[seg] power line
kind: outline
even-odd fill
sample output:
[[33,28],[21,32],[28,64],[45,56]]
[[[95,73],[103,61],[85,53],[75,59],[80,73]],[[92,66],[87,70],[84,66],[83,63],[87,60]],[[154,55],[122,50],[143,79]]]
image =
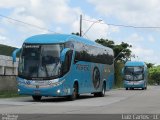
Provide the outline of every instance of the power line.
[[[160,26],[156,27],[157,26],[140,26],[126,25],[120,24],[106,23],[100,23],[98,24],[103,24],[111,26],[124,27],[131,28],[144,29],[160,29]],[[92,22],[94,23],[95,21],[90,20],[86,19],[82,19],[85,21]]]
[[84,33],[83,30],[82,32],[84,35],[81,37],[85,36],[88,40],[90,38],[85,34]]
[[29,26],[37,28],[43,30],[50,32],[56,33],[56,32],[46,28],[43,28],[43,27],[32,24],[21,21],[10,17],[5,16],[1,14],[0,13],[0,17],[14,21],[24,24],[29,25]]

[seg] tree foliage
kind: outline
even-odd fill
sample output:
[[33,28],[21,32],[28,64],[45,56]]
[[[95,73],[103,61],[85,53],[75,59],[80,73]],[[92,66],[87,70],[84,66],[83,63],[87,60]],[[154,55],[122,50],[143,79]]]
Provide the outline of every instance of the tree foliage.
[[152,63],[146,63],[146,64],[148,68],[151,68],[155,65]]
[[132,46],[127,43],[123,42],[121,44],[117,45],[114,43],[114,41],[106,39],[98,39],[94,42],[96,42],[104,46],[112,48],[114,51],[114,56],[116,59],[114,60],[118,61],[118,60],[122,61],[126,61],[130,58],[131,54],[131,50],[130,49]]
[[17,48],[9,46],[8,46],[0,44],[0,55],[2,55],[11,56],[13,51]]
[[149,77],[152,81],[154,83],[158,83],[156,84],[160,85],[160,66],[155,66],[157,67],[153,67],[149,69]]
[[76,33],[72,33],[70,34],[80,36],[80,33],[78,32]]

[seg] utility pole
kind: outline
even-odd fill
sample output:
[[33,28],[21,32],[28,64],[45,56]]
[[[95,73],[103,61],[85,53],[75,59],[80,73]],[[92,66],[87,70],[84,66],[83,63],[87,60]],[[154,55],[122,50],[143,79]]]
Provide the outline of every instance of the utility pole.
[[79,34],[80,32],[80,38],[82,35],[82,15],[80,15],[80,29]]

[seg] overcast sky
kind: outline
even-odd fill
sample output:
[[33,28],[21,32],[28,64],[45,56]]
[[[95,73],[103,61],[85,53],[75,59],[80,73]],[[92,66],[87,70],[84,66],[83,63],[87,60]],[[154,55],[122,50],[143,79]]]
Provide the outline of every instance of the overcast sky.
[[0,44],[4,44],[12,46],[21,47],[24,40],[28,37],[36,34],[51,33],[55,32],[68,34],[79,31],[79,17],[81,13],[83,16],[83,31],[84,33],[93,22],[85,21],[88,20],[93,21],[102,20],[100,23],[96,22],[92,27],[86,34],[89,39],[94,40],[98,38],[103,38],[113,40],[117,44],[122,42],[126,42],[132,45],[132,52],[137,56],[135,60],[139,60],[159,64],[160,64],[160,39],[160,28],[154,29],[141,29],[122,27],[111,26],[106,24],[119,24],[131,26],[140,26],[144,27],[147,26],[156,27],[160,27],[160,0],[104,0],[0,0],[0,15],[4,15],[8,17],[41,27],[44,29],[39,29],[34,27],[0,17]]

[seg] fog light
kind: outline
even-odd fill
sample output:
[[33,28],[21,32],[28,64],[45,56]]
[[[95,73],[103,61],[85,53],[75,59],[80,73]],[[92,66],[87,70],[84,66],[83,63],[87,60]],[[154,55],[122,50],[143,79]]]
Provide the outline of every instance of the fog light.
[[57,90],[58,95],[61,91],[59,90]]

